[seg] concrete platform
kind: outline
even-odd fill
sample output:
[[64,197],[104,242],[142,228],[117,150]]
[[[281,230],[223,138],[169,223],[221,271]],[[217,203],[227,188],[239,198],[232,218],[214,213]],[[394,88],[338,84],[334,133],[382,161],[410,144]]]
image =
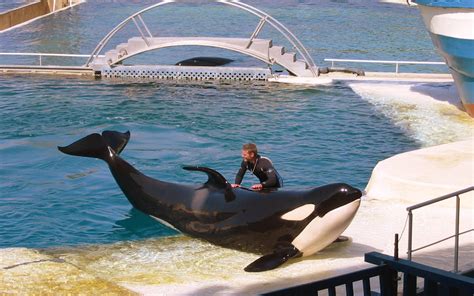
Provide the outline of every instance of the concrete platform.
[[[418,203],[469,187],[474,185],[474,137],[469,140],[446,144],[413,151],[400,154],[379,162],[374,169],[371,177],[366,189],[366,196],[370,198],[376,198],[382,200],[398,200],[409,201],[413,203]],[[470,192],[465,194],[461,202],[462,207],[474,208],[474,192]]]
[[274,82],[291,84],[316,85],[328,85],[338,81],[357,82],[410,82],[415,83],[419,82],[436,83],[442,83],[453,82],[453,77],[449,74],[414,73],[375,72],[365,72],[365,76],[359,76],[355,74],[336,72],[323,74],[318,77],[300,77],[284,75],[279,75],[269,79],[270,82]]
[[33,66],[11,65],[0,65],[0,74],[13,74],[17,75],[20,74],[30,74],[51,75],[74,76],[88,76],[93,77],[95,74],[93,70],[89,68],[80,66]]

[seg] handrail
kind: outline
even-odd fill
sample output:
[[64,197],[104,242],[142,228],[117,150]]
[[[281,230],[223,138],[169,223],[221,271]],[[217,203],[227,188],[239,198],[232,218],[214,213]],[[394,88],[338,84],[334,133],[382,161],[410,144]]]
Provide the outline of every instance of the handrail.
[[140,15],[145,12],[160,6],[175,2],[174,0],[165,0],[161,2],[150,6],[143,9],[133,14],[123,21],[109,32],[98,44],[91,54],[87,62],[86,61],[86,66],[88,66],[92,62],[94,58],[98,57],[100,52],[114,35],[119,31],[131,20],[137,16]]
[[[449,293],[442,293],[437,295],[471,295],[474,291],[474,279],[467,276],[456,274],[433,267],[410,261],[375,252],[365,253],[365,261],[374,264],[385,266],[397,272],[400,272],[404,274],[403,291],[403,295],[417,295],[417,278],[424,278],[424,295],[436,295],[439,288],[445,288],[441,291],[449,291]],[[399,295],[397,292],[392,295]]]
[[236,0],[217,0],[217,2],[237,7],[247,11],[261,18],[265,18],[267,22],[280,32],[293,46],[303,58],[308,65],[310,69],[314,76],[318,76],[319,74],[315,69],[316,65],[315,65],[314,61],[307,50],[298,38],[287,28],[281,23],[270,15],[254,7]]
[[14,52],[16,53],[8,52],[0,52],[0,55],[20,56],[47,56],[66,57],[88,57],[91,55],[87,54],[70,54],[50,53],[20,53]]
[[[455,241],[454,264],[454,272],[458,272],[459,260],[458,256],[459,252],[459,235],[474,231],[474,229],[471,229],[460,234],[459,228],[460,220],[459,214],[460,210],[460,195],[474,190],[474,186],[471,186],[464,189],[448,194],[442,196],[428,201],[417,204],[407,208],[408,214],[408,243],[407,258],[411,261],[413,252],[417,251],[441,242],[447,240],[448,238],[439,241],[413,250],[412,246],[413,228],[413,215],[412,211],[450,198],[456,197],[456,206],[455,229],[455,233],[454,235]],[[454,236],[449,237],[450,238]]]
[[373,60],[351,59],[339,59],[328,58],[324,59],[324,61],[329,62],[331,62],[331,67],[334,67],[336,61],[337,62],[362,63],[367,63],[388,64],[395,64],[396,68],[394,72],[399,73],[399,66],[402,65],[406,65],[410,64],[417,65],[446,65],[446,63],[445,62],[415,61],[404,61],[382,60]]
[[[307,50],[294,34],[282,24],[270,15],[254,7],[236,0],[215,0],[215,2],[235,7],[248,12],[262,19],[263,19],[279,32],[289,41],[302,57],[308,65],[311,72],[314,76],[318,76],[319,74],[313,59],[309,54]],[[172,3],[179,2],[179,0],[165,0],[145,8],[133,14],[123,21],[109,32],[97,45],[86,62],[86,66],[89,66],[107,44],[114,35],[119,31],[131,20],[135,21],[135,17],[139,17],[144,13],[160,6]],[[141,34],[146,43],[146,39],[142,33]],[[138,28],[139,32],[140,28]]]
[[90,55],[82,54],[70,54],[50,53],[32,53],[28,52],[26,53],[22,53],[14,52],[16,53],[8,52],[0,52],[0,56],[38,56],[39,58],[39,65],[42,66],[42,57],[62,57],[81,58],[85,58],[90,57]]
[[366,296],[373,295],[371,287],[371,279],[374,278],[379,277],[379,281],[382,283],[380,289],[381,295],[390,295],[391,290],[389,285],[387,284],[390,280],[392,274],[386,265],[380,265],[368,268],[321,280],[278,290],[265,293],[261,295],[270,296],[303,295],[319,295],[319,292],[326,292],[330,295],[336,295],[336,287],[343,285],[346,291],[345,295],[354,295],[354,284],[361,281],[363,285],[363,295]]
[[464,189],[448,194],[444,195],[440,197],[429,200],[406,208],[407,211],[411,211],[425,206],[439,202],[455,196],[458,195],[460,195],[474,190],[474,186],[471,186]]

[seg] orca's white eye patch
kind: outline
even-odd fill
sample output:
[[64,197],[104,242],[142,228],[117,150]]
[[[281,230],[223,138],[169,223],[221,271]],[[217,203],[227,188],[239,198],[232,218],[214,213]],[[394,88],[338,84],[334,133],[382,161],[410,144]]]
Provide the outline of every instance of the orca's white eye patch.
[[312,204],[306,204],[295,209],[281,216],[282,219],[292,221],[299,221],[303,220],[309,216],[314,210],[316,205]]

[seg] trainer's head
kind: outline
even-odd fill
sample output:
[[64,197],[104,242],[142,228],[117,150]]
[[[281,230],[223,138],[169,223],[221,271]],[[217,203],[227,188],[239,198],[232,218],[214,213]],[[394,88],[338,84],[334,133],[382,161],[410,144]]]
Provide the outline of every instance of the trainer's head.
[[258,152],[256,144],[252,143],[247,143],[242,146],[242,158],[246,161],[251,161],[255,159],[257,155]]

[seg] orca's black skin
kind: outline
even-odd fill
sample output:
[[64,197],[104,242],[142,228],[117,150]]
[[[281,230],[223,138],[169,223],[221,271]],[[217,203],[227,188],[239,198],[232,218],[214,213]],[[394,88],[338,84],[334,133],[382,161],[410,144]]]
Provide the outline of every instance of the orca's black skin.
[[[306,191],[264,191],[258,192],[237,188],[233,189],[223,176],[212,169],[201,167],[183,167],[187,170],[205,172],[208,176],[208,182],[197,187],[166,182],[151,178],[138,171],[118,155],[129,141],[130,133],[106,131],[101,134],[92,134],[65,147],[57,147],[61,152],[72,155],[99,158],[107,162],[117,183],[133,206],[142,212],[165,221],[180,231],[191,236],[203,239],[219,246],[255,253],[269,254],[259,259],[247,267],[246,271],[260,271],[275,268],[290,258],[302,254],[291,243],[314,218],[323,216],[334,209],[361,198],[361,192],[357,189],[342,183],[326,185]],[[282,215],[307,204],[315,204],[315,210],[302,220],[294,221],[282,219]]]
[[180,66],[222,66],[230,63],[234,61],[231,59],[215,57],[195,57],[189,59],[183,60],[176,63],[175,65]]

